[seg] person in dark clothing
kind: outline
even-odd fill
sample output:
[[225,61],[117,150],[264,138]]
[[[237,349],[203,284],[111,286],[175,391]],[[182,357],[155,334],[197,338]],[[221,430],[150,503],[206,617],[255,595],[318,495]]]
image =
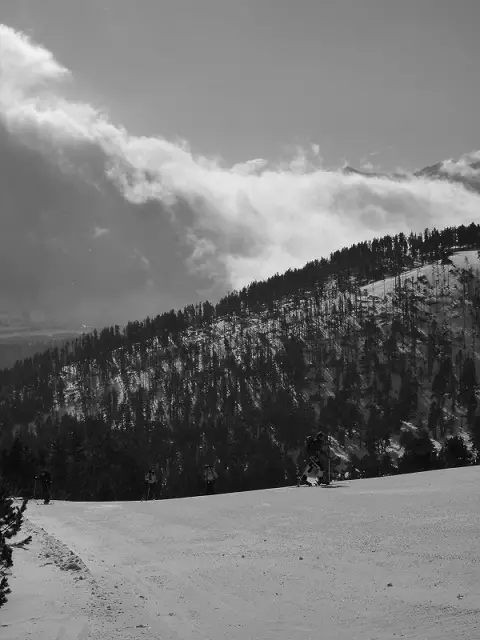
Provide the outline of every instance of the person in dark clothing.
[[305,451],[307,458],[309,458],[316,455],[316,444],[315,440],[312,436],[308,436],[306,439],[305,444]]
[[322,477],[327,484],[328,482],[328,455],[325,451],[325,434],[320,430],[315,437],[308,436],[305,443],[305,452],[307,460],[307,466],[298,484],[307,484],[307,477],[312,474],[316,476],[319,482]]
[[204,477],[205,481],[206,488],[205,495],[213,495],[215,492],[215,482],[218,478],[217,474],[211,465],[205,465]]
[[42,489],[43,494],[44,504],[49,504],[51,499],[50,489],[51,485],[51,475],[49,471],[45,469],[39,476],[39,479],[41,483]]
[[317,463],[320,467],[324,473],[323,478],[328,483],[329,454],[328,438],[322,431],[319,431],[315,439],[316,447],[316,451],[315,458]]
[[147,484],[147,499],[155,499],[156,493],[157,479],[155,470],[152,466],[145,476],[145,481]]

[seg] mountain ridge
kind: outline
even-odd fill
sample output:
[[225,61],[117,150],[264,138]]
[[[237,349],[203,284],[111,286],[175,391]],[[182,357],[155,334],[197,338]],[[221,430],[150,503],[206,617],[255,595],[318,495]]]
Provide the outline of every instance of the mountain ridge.
[[478,152],[471,154],[465,154],[456,160],[444,160],[411,172],[386,172],[363,169],[358,169],[352,166],[348,165],[343,168],[342,172],[348,175],[357,175],[365,177],[389,179],[390,180],[405,180],[412,177],[445,181],[461,184],[466,188],[480,193],[480,161]]
[[[36,344],[28,344],[34,336],[38,336],[35,341],[41,349],[47,346],[51,336],[55,343],[61,343],[67,333],[67,338],[72,338],[83,333],[91,327],[82,326],[80,318],[76,327],[70,323],[59,323],[52,319],[34,322],[23,314],[16,313],[3,309],[0,315],[0,368],[6,366],[12,366],[17,358],[27,357],[36,352]],[[467,168],[474,172],[478,172],[480,168],[480,160],[476,160],[476,154],[465,154],[458,161],[442,161],[409,174],[378,172],[360,169],[350,166],[343,167],[342,172],[347,175],[357,175],[363,177],[400,181],[412,177],[451,181],[461,184],[470,190],[480,192],[480,180],[472,176],[449,173],[445,168],[449,162],[461,167],[464,174]],[[101,322],[95,328],[101,329]]]
[[[480,445],[478,378],[479,366],[480,284],[479,270],[480,224],[428,231],[421,234],[389,236],[334,252],[328,260],[313,261],[300,270],[292,270],[230,294],[214,305],[208,302],[126,325],[123,331],[117,326],[90,333],[63,347],[52,349],[0,374],[0,416],[5,444],[17,435],[36,451],[51,450],[50,456],[69,469],[63,490],[81,499],[88,495],[135,496],[146,466],[156,463],[166,496],[190,495],[199,489],[198,468],[204,462],[218,462],[223,489],[259,488],[290,482],[297,475],[303,438],[321,425],[329,433],[336,458],[353,473],[371,473],[434,464],[436,452],[451,436],[462,436],[454,445],[477,451]],[[136,477],[129,486],[120,474],[127,461]],[[82,480],[89,488],[78,486],[80,467]],[[101,469],[107,465],[108,479]]]

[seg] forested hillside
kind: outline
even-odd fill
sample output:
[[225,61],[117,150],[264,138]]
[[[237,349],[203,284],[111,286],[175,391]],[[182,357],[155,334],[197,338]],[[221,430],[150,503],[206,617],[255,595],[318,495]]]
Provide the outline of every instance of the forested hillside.
[[141,494],[146,466],[157,465],[164,497],[191,495],[202,491],[201,468],[205,462],[216,464],[219,490],[242,490],[295,482],[304,437],[321,427],[331,434],[335,463],[352,473],[372,475],[467,462],[480,447],[480,420],[477,414],[480,313],[480,224],[471,226],[427,231],[422,234],[388,236],[337,251],[330,256],[227,295],[215,305],[208,302],[119,327],[107,327],[22,362],[0,373],[0,421],[2,432],[2,472],[19,491],[33,486],[33,475],[46,462],[52,470],[54,495],[70,499],[137,499]]

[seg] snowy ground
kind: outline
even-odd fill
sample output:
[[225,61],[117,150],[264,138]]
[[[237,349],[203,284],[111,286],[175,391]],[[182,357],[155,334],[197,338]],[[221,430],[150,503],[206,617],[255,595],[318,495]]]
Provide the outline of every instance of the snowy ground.
[[293,488],[144,503],[55,503],[51,506],[29,505],[28,516],[36,531],[31,551],[16,551],[12,596],[0,613],[0,637],[4,640],[127,640],[231,639],[286,640],[315,638],[320,640],[465,639],[480,637],[480,467],[467,468],[347,482],[331,488]]

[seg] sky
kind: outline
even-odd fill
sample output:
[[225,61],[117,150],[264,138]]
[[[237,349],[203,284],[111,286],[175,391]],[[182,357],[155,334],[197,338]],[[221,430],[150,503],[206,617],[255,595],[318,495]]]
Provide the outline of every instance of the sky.
[[19,313],[32,320],[103,324],[138,319],[207,298],[214,300],[227,291],[328,254],[335,249],[382,234],[478,220],[479,198],[458,186],[410,178],[402,182],[344,175],[338,169],[345,164],[381,171],[410,171],[445,160],[455,173],[457,159],[478,148],[477,117],[480,100],[479,38],[480,4],[477,0],[330,0],[241,0],[176,0],[172,2],[116,0],[0,0],[0,315]]

